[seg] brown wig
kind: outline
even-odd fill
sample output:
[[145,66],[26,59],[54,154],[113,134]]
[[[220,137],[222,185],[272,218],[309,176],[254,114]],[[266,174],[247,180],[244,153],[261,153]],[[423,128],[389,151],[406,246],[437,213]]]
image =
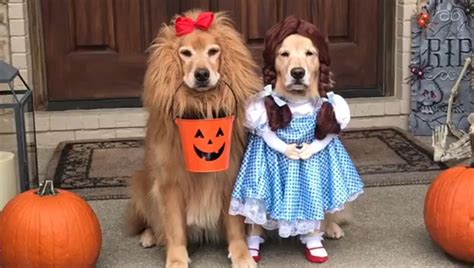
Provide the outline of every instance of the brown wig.
[[[276,50],[279,45],[283,42],[285,38],[293,34],[298,34],[310,39],[318,50],[320,64],[318,88],[320,97],[327,97],[326,93],[330,91],[333,87],[334,82],[331,78],[330,61],[327,38],[318,28],[309,22],[298,18],[294,16],[290,16],[271,27],[266,33],[263,54],[264,65],[262,71],[265,84],[270,84],[275,87],[277,76],[275,68]],[[316,139],[324,139],[329,133],[338,134],[340,131],[340,126],[337,122],[333,108],[329,102],[324,102],[317,117]],[[279,107],[270,96],[265,99],[265,104],[270,126],[273,131],[288,126],[291,120],[291,111],[287,105]]]

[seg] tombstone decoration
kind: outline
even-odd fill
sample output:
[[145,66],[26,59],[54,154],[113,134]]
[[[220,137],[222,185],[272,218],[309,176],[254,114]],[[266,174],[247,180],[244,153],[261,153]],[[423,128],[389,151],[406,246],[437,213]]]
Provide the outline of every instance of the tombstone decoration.
[[[466,57],[471,57],[473,50],[474,20],[473,13],[473,1],[467,0],[430,0],[422,7],[420,12],[412,17],[412,47],[410,67],[410,76],[405,79],[411,85],[411,103],[410,128],[414,135],[431,135],[434,129],[445,122],[448,108],[448,101],[451,89],[456,81],[463,67]],[[469,124],[467,120],[469,113],[474,111],[474,92],[470,84],[471,67],[462,78],[457,97],[454,101],[452,120],[458,129],[467,131]]]

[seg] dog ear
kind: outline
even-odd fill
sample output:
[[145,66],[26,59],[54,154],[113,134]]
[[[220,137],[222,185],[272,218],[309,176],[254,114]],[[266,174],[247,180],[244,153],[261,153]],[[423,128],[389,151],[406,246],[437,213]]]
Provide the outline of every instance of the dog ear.
[[221,48],[220,63],[220,72],[224,80],[231,85],[235,92],[238,101],[246,102],[251,95],[261,90],[262,84],[258,75],[258,68],[253,58],[251,53],[247,47],[241,34],[235,30],[233,23],[226,12],[216,12],[215,21],[212,27],[213,34]]
[[160,30],[158,35],[149,49],[148,65],[144,81],[144,91],[143,96],[144,106],[151,111],[156,111],[164,116],[170,113],[172,108],[172,100],[177,88],[182,82],[182,68],[180,64],[180,60],[177,52],[179,47],[175,31],[173,26],[164,25]]

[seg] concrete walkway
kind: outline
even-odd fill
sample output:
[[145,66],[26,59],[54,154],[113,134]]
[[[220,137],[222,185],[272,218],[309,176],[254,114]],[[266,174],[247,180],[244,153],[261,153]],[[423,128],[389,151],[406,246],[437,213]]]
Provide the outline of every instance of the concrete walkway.
[[[432,243],[423,223],[423,206],[425,194],[429,186],[423,185],[367,188],[365,194],[353,204],[354,216],[354,223],[345,229],[346,236],[340,241],[326,240],[325,245],[330,255],[330,261],[323,265],[311,265],[305,259],[303,253],[303,247],[295,240],[272,241],[264,246],[262,255],[264,259],[258,267],[378,267],[397,266],[401,267],[416,266],[456,267],[467,266],[450,258]],[[103,247],[99,261],[98,267],[164,267],[164,250],[160,248],[142,249],[138,243],[138,237],[127,237],[124,233],[124,213],[127,200],[108,200],[104,201],[91,201],[90,203],[100,218],[103,230]],[[225,246],[204,246],[190,250],[191,267],[230,267]]]

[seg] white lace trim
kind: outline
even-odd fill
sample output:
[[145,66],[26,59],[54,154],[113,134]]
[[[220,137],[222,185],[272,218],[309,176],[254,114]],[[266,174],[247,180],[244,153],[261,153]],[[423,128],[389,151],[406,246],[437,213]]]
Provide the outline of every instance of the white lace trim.
[[[232,198],[229,210],[230,215],[241,215],[245,217],[245,223],[250,224],[257,224],[268,230],[273,230],[278,229],[280,236],[284,238],[292,236],[302,235],[310,233],[321,228],[320,227],[321,221],[317,220],[297,220],[293,221],[279,220],[275,220],[268,217],[265,206],[262,200],[254,199],[247,199],[244,201],[234,198]],[[324,212],[327,213],[334,213],[342,210],[346,207],[342,204],[340,207]],[[363,190],[351,196],[346,203],[355,200],[359,195],[363,193]]]

